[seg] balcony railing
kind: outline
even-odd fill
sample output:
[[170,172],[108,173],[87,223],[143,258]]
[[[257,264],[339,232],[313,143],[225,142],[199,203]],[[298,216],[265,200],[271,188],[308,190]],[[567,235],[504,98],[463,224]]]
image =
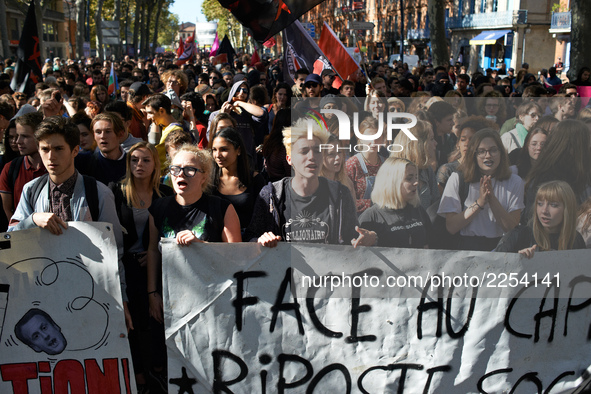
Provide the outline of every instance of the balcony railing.
[[64,13],[56,11],[50,9],[46,9],[44,12],[44,17],[50,19],[58,21],[64,21]]
[[427,27],[423,29],[412,29],[408,30],[407,35],[407,39],[409,40],[413,40],[430,39],[430,31]]
[[514,10],[512,11],[508,11],[488,13],[484,13],[470,14],[459,17],[452,17],[447,19],[447,28],[454,29],[487,28],[511,26],[527,23],[527,10]]
[[571,12],[569,11],[567,12],[556,12],[552,13],[551,26],[551,30],[561,30],[565,31],[570,30],[572,21],[571,16]]

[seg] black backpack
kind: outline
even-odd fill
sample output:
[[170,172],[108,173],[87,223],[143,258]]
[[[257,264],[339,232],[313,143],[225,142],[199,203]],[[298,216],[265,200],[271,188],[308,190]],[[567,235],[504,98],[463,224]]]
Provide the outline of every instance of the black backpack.
[[[97,181],[92,177],[83,175],[84,185],[86,197],[88,204],[89,210],[93,221],[98,221],[99,215],[99,205]],[[48,182],[49,177],[47,173],[38,178],[40,179],[32,186],[32,205],[34,205],[40,195],[43,188]]]

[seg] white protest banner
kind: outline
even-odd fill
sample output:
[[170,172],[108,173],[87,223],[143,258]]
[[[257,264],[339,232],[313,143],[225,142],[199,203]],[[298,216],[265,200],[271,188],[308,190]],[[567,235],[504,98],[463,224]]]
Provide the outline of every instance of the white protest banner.
[[[260,393],[281,393],[285,391],[303,393],[462,393],[537,392],[559,393],[578,386],[584,381],[591,363],[591,275],[588,250],[538,253],[531,261],[514,254],[326,246],[281,243],[277,248],[270,249],[254,244],[196,244],[182,248],[166,239],[162,243],[166,337],[169,361],[169,392]],[[381,282],[348,288],[349,297],[318,298],[310,288],[301,288],[303,275],[331,278],[352,273],[358,278],[377,276]],[[409,297],[397,297],[397,287],[408,286]],[[531,267],[561,267],[560,271],[534,271]],[[465,276],[477,287],[463,286],[457,279]],[[439,280],[450,274],[450,283],[433,283],[436,273]],[[412,279],[415,285],[406,284],[398,278]],[[290,286],[296,287],[296,299],[292,295]],[[474,282],[477,275],[483,285]],[[501,291],[495,296],[493,286]],[[428,280],[417,284],[419,277]]]
[[52,235],[49,231],[38,228],[22,231],[0,234],[0,393],[32,394],[37,393],[135,393],[135,384],[122,305],[116,245],[111,225],[106,223],[70,222],[67,230],[60,236]]

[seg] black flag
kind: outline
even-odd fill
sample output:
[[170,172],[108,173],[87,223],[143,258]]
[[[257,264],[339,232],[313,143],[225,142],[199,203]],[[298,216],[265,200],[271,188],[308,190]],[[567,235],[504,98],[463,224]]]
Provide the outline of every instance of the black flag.
[[34,0],[32,0],[30,4],[24,24],[17,52],[17,60],[14,75],[11,84],[11,88],[15,91],[24,91],[26,83],[30,73],[34,74],[30,77],[34,83],[42,82],[41,62],[41,58],[39,38],[36,21],[35,7]]
[[296,20],[302,15],[320,3],[325,0],[218,0],[222,6],[230,10],[236,19],[249,30],[253,38],[260,43],[264,42],[280,32]]

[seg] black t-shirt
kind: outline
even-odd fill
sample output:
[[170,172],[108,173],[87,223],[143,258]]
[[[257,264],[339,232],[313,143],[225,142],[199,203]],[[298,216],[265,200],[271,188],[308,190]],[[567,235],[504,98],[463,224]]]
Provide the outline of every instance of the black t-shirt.
[[263,186],[265,186],[264,179],[260,173],[252,180],[252,184],[242,193],[235,195],[226,195],[222,194],[216,189],[214,189],[212,194],[230,202],[234,206],[240,221],[240,228],[243,229],[247,228],[252,218],[255,200]]
[[286,201],[291,201],[291,204],[287,204],[285,214],[286,222],[283,226],[282,231],[282,236],[286,242],[328,243],[330,230],[329,195],[329,191],[325,182],[321,182],[317,190],[312,196],[304,197],[297,194],[293,189],[290,181],[286,190]]
[[[528,225],[521,225],[507,233],[500,241],[494,251],[499,252],[509,252],[516,253],[523,249],[528,248],[536,244],[532,227]],[[580,233],[576,232],[575,240],[571,249],[586,249],[586,244]],[[559,233],[549,234],[550,242],[552,250],[558,250],[558,243]]]
[[157,200],[153,202],[149,209],[150,212],[154,218],[155,224],[161,238],[174,238],[178,232],[185,230],[191,230],[201,240],[211,242],[222,242],[222,236],[224,225],[224,218],[226,211],[230,204],[229,202],[218,197],[203,194],[201,198],[195,203],[185,206],[178,204],[173,196],[165,197]]
[[381,208],[375,205],[363,212],[359,218],[360,227],[376,232],[378,236],[378,246],[387,247],[414,248],[422,248],[426,245],[428,245],[431,234],[431,223],[425,210],[420,205],[416,207],[408,204],[404,209],[395,209]]

